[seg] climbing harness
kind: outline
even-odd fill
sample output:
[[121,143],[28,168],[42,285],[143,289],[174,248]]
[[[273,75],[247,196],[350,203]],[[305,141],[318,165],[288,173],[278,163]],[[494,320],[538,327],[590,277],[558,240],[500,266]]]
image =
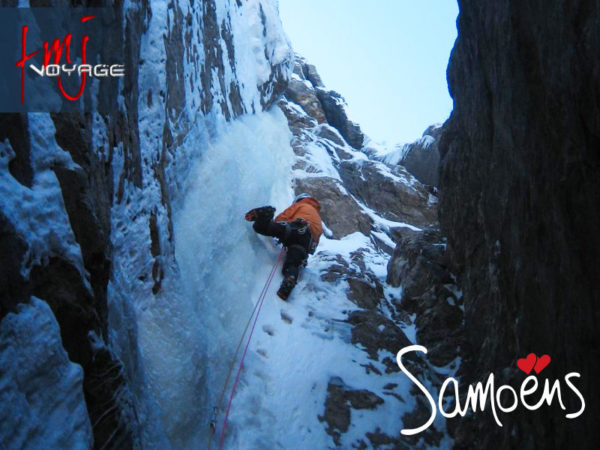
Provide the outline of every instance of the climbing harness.
[[278,266],[282,259],[285,252],[285,247],[281,251],[260,294],[259,299],[249,317],[229,367],[228,373],[221,393],[218,405],[213,408],[213,418],[210,422],[210,430],[208,448],[210,450],[212,445],[212,440],[217,428],[217,420],[219,411],[223,403],[224,395],[232,373],[233,368],[243,341],[253,317],[254,319],[240,362],[234,383],[232,387],[224,420],[220,435],[218,450],[222,449],[224,441],[225,431],[233,398],[249,346],[263,303]]

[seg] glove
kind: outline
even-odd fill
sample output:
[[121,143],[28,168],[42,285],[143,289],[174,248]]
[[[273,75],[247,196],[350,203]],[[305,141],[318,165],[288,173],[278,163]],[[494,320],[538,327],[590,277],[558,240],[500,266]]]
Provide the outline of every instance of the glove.
[[248,211],[245,215],[245,221],[256,221],[260,217],[267,217],[270,219],[272,218],[275,212],[275,208],[271,206],[265,206],[257,208]]

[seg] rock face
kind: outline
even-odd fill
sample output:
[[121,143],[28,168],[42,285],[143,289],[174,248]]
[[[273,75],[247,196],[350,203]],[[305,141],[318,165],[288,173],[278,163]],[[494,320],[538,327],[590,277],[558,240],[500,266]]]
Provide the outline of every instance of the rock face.
[[358,149],[362,148],[364,137],[358,125],[348,119],[344,108],[345,102],[341,95],[334,91],[326,91],[322,89],[317,89],[317,95],[322,105],[326,116],[329,123],[339,131],[345,139],[353,148]]
[[391,170],[383,164],[372,161],[349,161],[340,163],[340,175],[348,190],[372,209],[379,211],[387,219],[399,222],[405,222],[419,226],[429,224],[436,220],[436,212],[434,200],[430,203],[429,192],[419,183],[411,183],[412,178],[402,166],[396,166]]
[[312,117],[317,120],[318,123],[323,123],[327,121],[326,117],[321,104],[311,83],[305,80],[292,79],[289,83],[288,87],[285,93],[288,98],[299,105]]
[[[337,238],[341,238],[354,232],[359,231],[366,235],[371,230],[372,224],[372,220],[368,215],[364,213],[353,199],[348,196],[347,192],[341,184],[333,178],[325,177],[313,177],[309,179],[300,179],[296,181],[296,189],[298,193],[305,192],[319,199],[323,209],[322,218],[327,224],[332,233],[332,237]],[[346,211],[342,215],[340,211]]]
[[[443,131],[443,125],[430,125],[423,133],[422,137],[412,143],[404,144],[397,144],[393,148],[382,153],[380,149],[367,144],[364,150],[366,154],[391,166],[396,170],[406,170],[420,182],[430,189],[432,189],[438,185],[439,177],[439,164],[440,160],[439,151],[439,138]],[[403,169],[395,167],[400,165]]]
[[422,183],[431,186],[437,186],[439,178],[439,163],[440,159],[438,145],[439,147],[439,137],[442,132],[442,127],[433,125],[423,132],[422,138],[415,142],[407,145],[404,151],[404,156],[399,163],[404,167]]
[[461,309],[462,300],[448,266],[449,262],[446,251],[446,245],[436,225],[419,232],[408,229],[397,229],[395,235],[398,243],[388,264],[387,281],[391,286],[402,286],[402,298],[393,300],[404,313],[416,314],[417,340],[428,349],[428,361],[437,366],[446,366],[458,356],[458,348],[461,344],[463,314]]
[[516,367],[516,360],[532,352],[551,355],[552,361],[543,374],[551,380],[560,379],[570,372],[582,373],[577,384],[588,405],[583,416],[568,421],[563,414],[579,410],[580,402],[574,395],[564,395],[566,410],[543,408],[534,414],[520,406],[514,413],[505,415],[503,429],[492,424],[487,415],[479,414],[470,421],[459,421],[456,431],[457,447],[591,448],[590,436],[597,435],[600,359],[592,356],[600,344],[598,330],[600,315],[597,283],[600,278],[600,177],[600,59],[600,35],[598,31],[600,4],[590,1],[525,2],[461,0],[458,24],[459,34],[447,73],[455,107],[441,138],[440,216],[443,232],[447,235],[452,264],[464,293],[466,344],[463,354],[463,381],[481,380],[491,372],[518,387],[524,376]]
[[[323,205],[323,218],[334,238],[341,238],[358,230],[367,236],[373,228],[373,221],[369,215],[369,208],[378,211],[383,217],[392,221],[403,222],[417,226],[426,225],[437,220],[436,198],[419,182],[401,166],[390,167],[383,163],[369,159],[364,153],[355,151],[361,148],[364,137],[348,133],[355,125],[347,119],[342,99],[338,94],[325,90],[315,69],[302,58],[297,56],[293,77],[285,93],[285,99],[278,104],[286,116],[293,135],[292,146],[298,158],[295,168],[309,173],[311,177],[298,177],[295,181],[295,193],[306,192],[315,196]],[[324,159],[331,160],[329,167],[320,164]],[[326,111],[335,104],[335,114]]]
[[328,387],[328,395],[325,407],[325,413],[320,419],[328,424],[328,430],[334,437],[334,441],[336,445],[340,445],[339,437],[341,432],[346,432],[351,424],[351,407],[354,409],[374,409],[385,401],[375,394],[366,390],[354,390],[345,385],[342,379],[338,377],[333,377],[330,381]]
[[[78,428],[80,446],[87,440],[99,448],[169,447],[150,396],[138,347],[134,310],[164,294],[165,275],[174,270],[172,208],[193,155],[201,154],[210,128],[213,133],[220,118],[230,120],[244,113],[268,109],[284,92],[291,72],[293,55],[284,36],[272,2],[186,1],[154,2],[144,1],[115,6],[123,38],[105,41],[104,53],[125,63],[128,76],[96,93],[85,92],[102,106],[103,113],[0,115],[0,330],[4,339],[10,337],[4,329],[16,321],[34,320],[23,312],[40,302],[48,305],[58,324],[63,346],[72,362],[83,368],[83,378],[69,375],[72,388],[82,393],[68,398],[70,410],[89,414],[73,422]],[[69,369],[65,356],[56,351],[41,362],[48,370],[37,367],[2,373],[2,380],[14,396],[27,395],[30,389],[52,389],[55,371]],[[40,445],[2,426],[0,441],[10,447],[35,447]],[[31,6],[75,6],[100,3],[73,1],[30,1]],[[40,397],[34,397],[30,406],[19,409],[21,420],[35,420]],[[0,353],[26,351],[26,347],[13,349],[2,339]],[[192,129],[202,129],[205,134],[185,142]],[[249,54],[260,68],[243,66]],[[72,447],[67,440],[55,446]],[[250,39],[253,48],[242,47]],[[17,2],[2,2],[15,7]]]
[[294,75],[289,84],[285,94],[287,98],[302,107],[305,112],[319,123],[327,123],[338,131],[346,142],[355,149],[361,150],[364,140],[364,136],[359,126],[348,118],[345,108],[345,101],[341,95],[334,91],[325,89],[321,79],[314,66],[306,62],[303,58],[298,56],[296,60]]

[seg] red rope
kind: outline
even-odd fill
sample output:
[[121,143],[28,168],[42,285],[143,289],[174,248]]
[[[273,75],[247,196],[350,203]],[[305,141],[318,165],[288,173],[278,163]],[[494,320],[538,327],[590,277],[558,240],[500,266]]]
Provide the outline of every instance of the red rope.
[[285,249],[282,249],[276,262],[271,272],[258,302],[258,309],[245,347],[231,392],[225,417],[220,436],[219,445],[219,450],[221,450],[223,445],[226,427],[235,391],[242,371],[243,365],[256,324],[269,287],[274,277],[277,267],[283,256]]

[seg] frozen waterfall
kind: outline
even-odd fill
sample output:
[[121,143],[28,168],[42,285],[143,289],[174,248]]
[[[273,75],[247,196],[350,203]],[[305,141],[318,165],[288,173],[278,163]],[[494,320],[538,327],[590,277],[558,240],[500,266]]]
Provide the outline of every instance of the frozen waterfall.
[[[243,219],[244,212],[254,207],[270,204],[280,209],[288,204],[292,197],[290,182],[293,153],[290,147],[290,132],[282,112],[277,108],[269,112],[246,116],[226,125],[208,145],[191,169],[180,206],[174,213],[174,229],[176,257],[180,271],[178,279],[167,280],[173,287],[172,295],[166,296],[143,313],[140,323],[141,346],[148,362],[147,369],[172,445],[177,448],[197,448],[204,446],[208,440],[209,424],[241,333],[279,251],[269,240],[257,236]],[[273,283],[278,283],[279,273]]]

